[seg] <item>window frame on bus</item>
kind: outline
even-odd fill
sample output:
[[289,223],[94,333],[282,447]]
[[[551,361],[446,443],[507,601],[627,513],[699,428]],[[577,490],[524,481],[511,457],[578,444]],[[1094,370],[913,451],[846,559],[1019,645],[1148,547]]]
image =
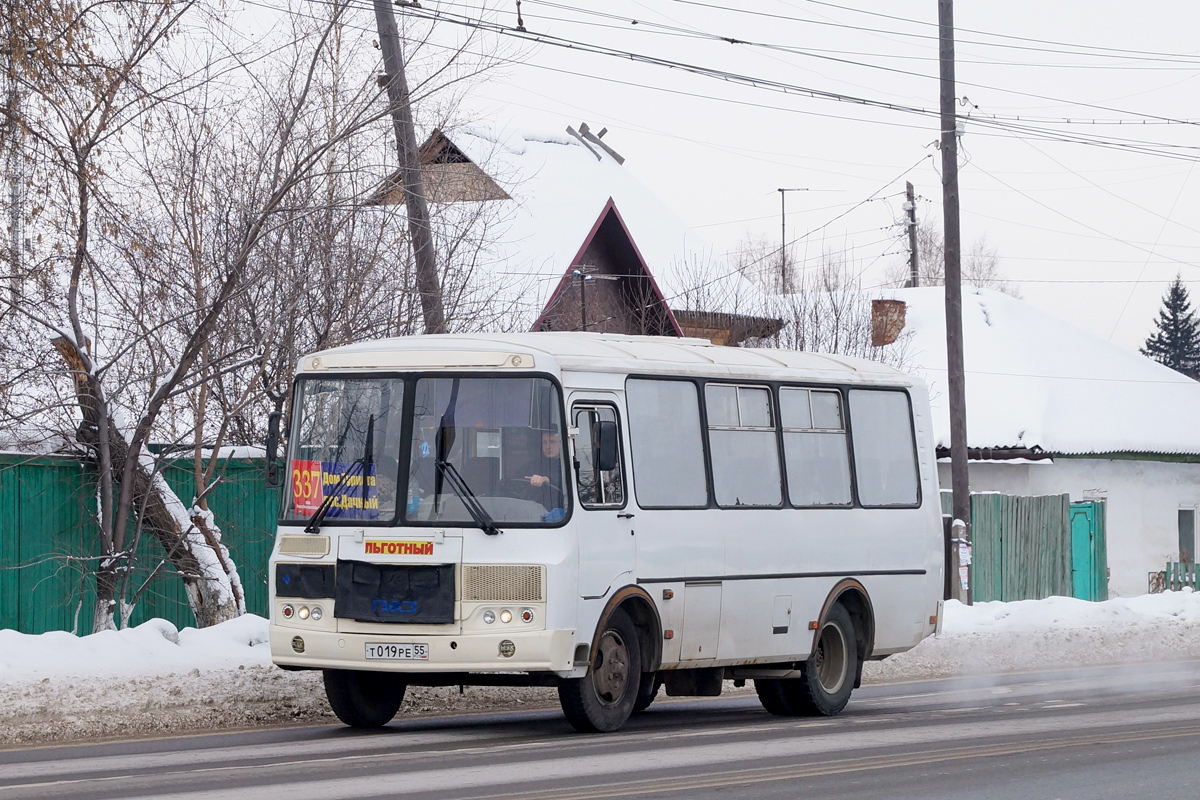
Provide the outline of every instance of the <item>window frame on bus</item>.
[[[804,384],[777,381],[774,385],[777,406],[780,410],[778,416],[778,426],[779,446],[782,458],[783,476],[786,501],[789,507],[799,509],[844,510],[862,507],[859,501],[856,466],[854,459],[851,417],[849,413],[848,400],[844,386],[812,383]],[[843,503],[804,504],[796,503],[791,496],[790,483],[787,473],[787,452],[784,438],[786,433],[799,431],[799,429],[785,430],[783,424],[781,392],[785,390],[802,390],[809,393],[811,415],[811,393],[815,391],[837,394],[839,401],[839,409],[842,427],[840,429],[816,428],[814,420],[810,419],[809,431],[822,431],[832,433],[839,433],[844,437],[849,484],[849,502]]]
[[[585,503],[580,496],[579,501],[580,508],[586,510],[624,510],[628,505],[632,484],[624,457],[623,428],[620,408],[613,402],[606,400],[590,400],[581,396],[570,404],[567,430],[574,428],[574,415],[577,409],[609,408],[612,412],[617,429],[618,463],[622,484],[622,501],[619,505],[610,503]],[[576,466],[575,449],[578,443],[573,443],[571,453],[571,479],[575,492],[579,493],[578,472]]]
[[[771,382],[743,381],[720,379],[705,379],[702,386],[703,422],[703,437],[706,447],[706,465],[709,475],[710,507],[726,510],[767,510],[787,507],[788,501],[781,443],[780,425],[781,421],[777,392]],[[779,482],[779,502],[772,504],[744,504],[722,505],[717,497],[716,470],[712,462],[713,447],[710,436],[713,430],[731,430],[773,433],[776,446],[776,465]],[[714,425],[708,413],[708,387],[728,387],[736,390],[753,389],[766,391],[768,400],[768,412],[771,418],[771,426],[734,426]],[[740,390],[736,395],[740,421]]]
[[[564,438],[565,427],[568,420],[564,387],[557,376],[542,371],[520,372],[441,370],[425,370],[407,371],[388,370],[311,372],[299,373],[293,378],[290,403],[288,455],[291,451],[292,427],[300,400],[297,389],[301,381],[311,379],[390,379],[403,381],[404,387],[400,441],[411,449],[416,397],[416,383],[425,378],[497,379],[503,378],[545,379],[557,390],[557,404],[564,431],[560,431],[560,440]],[[400,487],[408,487],[411,465],[411,450],[399,454],[396,511],[390,519],[380,518],[376,520],[325,518],[321,527],[428,528],[474,527],[473,522],[461,522],[406,520],[405,507],[399,500]],[[565,527],[570,523],[575,507],[574,492],[564,492],[566,507],[562,518],[553,522],[511,522],[497,523],[501,529],[555,529]],[[288,487],[281,492],[277,524],[281,526],[301,526],[305,521],[284,519]],[[569,464],[565,471],[569,480],[574,480]]]
[[[630,373],[625,376],[623,391],[627,416],[630,421],[630,455],[629,464],[632,468],[632,478],[630,482],[637,507],[643,510],[702,510],[716,507],[714,500],[712,471],[707,437],[705,433],[708,424],[706,406],[703,395],[704,379],[687,376],[634,373]],[[628,383],[632,380],[651,381],[671,381],[691,384],[696,393],[700,432],[700,440],[705,481],[706,502],[702,505],[646,505],[637,489],[638,474],[637,459],[637,449],[629,401]]]
[[912,448],[912,462],[916,485],[916,498],[914,503],[890,504],[869,504],[863,503],[859,494],[857,465],[855,455],[853,432],[848,430],[850,436],[849,440],[856,504],[864,509],[914,509],[922,507],[924,500],[922,478],[920,468],[919,448],[911,393],[904,386],[867,385],[844,386],[845,405],[847,418],[853,425],[853,415],[850,411],[849,402],[849,391],[854,390],[900,393],[904,396],[908,413],[907,417]]

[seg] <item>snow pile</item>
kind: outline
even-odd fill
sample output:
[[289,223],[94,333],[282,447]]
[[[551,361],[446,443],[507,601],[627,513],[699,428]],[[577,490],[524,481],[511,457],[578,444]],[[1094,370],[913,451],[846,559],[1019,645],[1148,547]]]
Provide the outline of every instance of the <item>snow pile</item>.
[[[77,637],[64,632],[34,636],[0,630],[0,744],[44,742],[284,724],[294,722],[333,722],[318,672],[286,672],[270,665],[266,619],[247,615],[212,628],[179,630],[164,620],[153,620],[135,628]],[[866,665],[863,680],[874,683],[1120,663],[1200,659],[1200,593],[1184,591],[1091,603],[1062,597],[1008,603],[988,602],[969,607],[952,601],[945,605],[943,634],[925,640],[912,651]],[[461,696],[457,688],[409,688],[401,714],[411,716],[522,708],[556,707],[555,690],[469,686]]]
[[1094,665],[1200,659],[1200,593],[1187,590],[1093,602],[1064,597],[1008,602],[982,602],[969,607],[955,601],[945,603],[942,635],[926,640],[911,651],[866,666],[863,678],[874,681],[909,680]]
[[133,628],[104,631],[82,637],[65,632],[53,632],[37,635],[22,634],[11,630],[0,630],[0,682],[9,683],[11,678],[74,675],[154,676],[195,669],[236,669],[270,664],[266,619],[253,615],[246,615],[208,629],[187,628],[181,631],[164,619],[153,619]]
[[[1092,335],[1059,318],[997,291],[975,289],[963,294],[962,303],[968,442],[970,448],[1040,448],[1051,453],[1078,454],[1133,452],[1200,454],[1200,384],[1143,356]],[[937,446],[949,447],[944,296],[941,287],[895,290],[893,297],[906,303],[906,331],[913,331],[908,350],[913,360],[913,370],[929,383]]]

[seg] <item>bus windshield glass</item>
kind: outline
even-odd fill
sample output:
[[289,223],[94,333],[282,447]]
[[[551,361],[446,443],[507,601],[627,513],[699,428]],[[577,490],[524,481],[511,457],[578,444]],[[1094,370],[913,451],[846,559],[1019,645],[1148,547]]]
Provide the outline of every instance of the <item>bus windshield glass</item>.
[[371,378],[301,379],[297,389],[299,400],[291,438],[284,520],[293,522],[306,521],[315,517],[326,522],[349,521],[375,521],[389,523],[395,519],[404,385],[403,380]]
[[568,511],[562,435],[561,402],[558,388],[545,378],[422,377],[415,382],[414,415],[404,518],[407,522],[477,525],[479,514],[470,510],[477,503],[496,524],[540,525],[561,523]]

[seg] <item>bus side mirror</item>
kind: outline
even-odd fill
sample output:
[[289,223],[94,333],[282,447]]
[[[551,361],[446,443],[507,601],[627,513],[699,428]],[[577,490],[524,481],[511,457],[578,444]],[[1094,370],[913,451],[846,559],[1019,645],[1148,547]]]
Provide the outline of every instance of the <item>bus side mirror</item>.
[[617,468],[619,456],[617,426],[614,421],[599,420],[594,423],[592,434],[596,455],[596,468],[601,471],[609,471]]
[[280,471],[278,461],[278,452],[280,425],[283,412],[275,411],[268,416],[268,432],[266,442],[266,459],[264,480],[267,486],[276,487],[280,485]]

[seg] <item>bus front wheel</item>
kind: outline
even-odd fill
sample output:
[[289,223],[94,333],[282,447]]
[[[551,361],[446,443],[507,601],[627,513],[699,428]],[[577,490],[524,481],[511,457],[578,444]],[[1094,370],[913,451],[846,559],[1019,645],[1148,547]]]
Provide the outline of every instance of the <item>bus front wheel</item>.
[[323,676],[326,694],[332,709],[339,720],[349,726],[359,728],[376,728],[385,725],[395,717],[404,698],[406,683],[393,673],[349,670],[326,669]]
[[619,729],[633,712],[642,682],[641,657],[636,628],[627,614],[618,609],[610,615],[599,636],[587,675],[582,678],[562,680],[559,684],[558,691],[561,707],[569,723],[579,732],[610,732]]

